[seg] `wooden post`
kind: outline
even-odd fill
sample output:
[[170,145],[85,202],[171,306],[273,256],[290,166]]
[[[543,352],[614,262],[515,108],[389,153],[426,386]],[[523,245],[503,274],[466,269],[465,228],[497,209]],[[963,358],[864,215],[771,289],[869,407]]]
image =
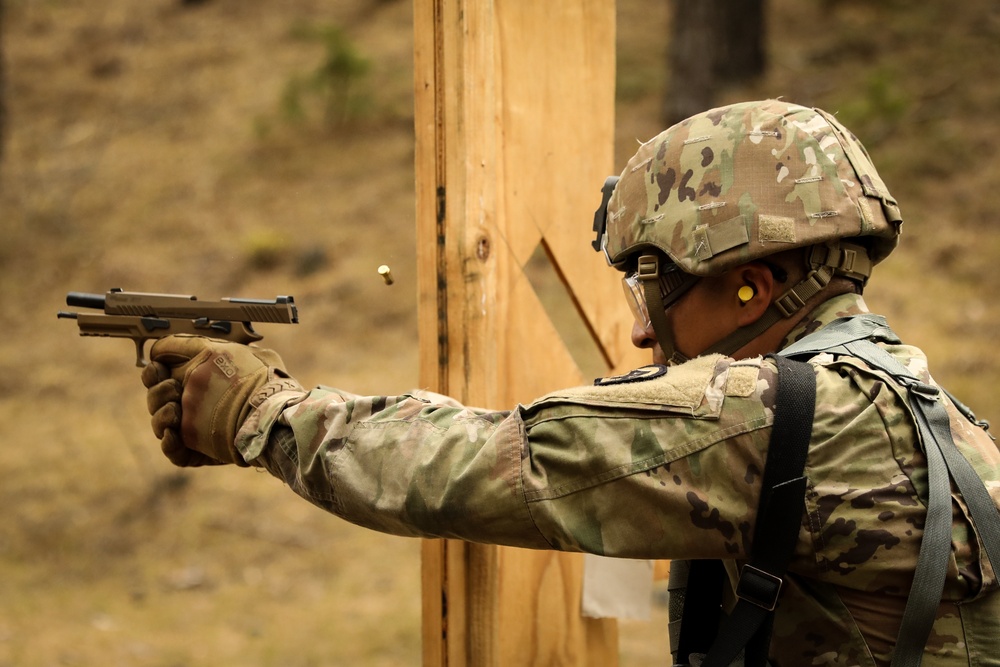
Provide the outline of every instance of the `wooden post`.
[[[522,269],[541,244],[572,296],[611,372],[646,363],[629,345],[630,318],[616,276],[590,247],[592,218],[605,177],[613,171],[615,44],[615,6],[606,0],[548,0],[540,2],[489,0],[415,0],[416,157],[421,385],[479,407],[510,408],[553,389],[593,381],[582,376]],[[586,619],[580,615],[582,556],[475,545],[454,541],[427,541],[423,553],[424,666],[616,665],[618,632],[613,621]]]

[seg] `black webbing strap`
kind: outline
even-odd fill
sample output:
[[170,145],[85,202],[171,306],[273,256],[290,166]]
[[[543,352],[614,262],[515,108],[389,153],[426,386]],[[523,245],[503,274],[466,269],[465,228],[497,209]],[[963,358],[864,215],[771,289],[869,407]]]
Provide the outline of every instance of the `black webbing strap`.
[[774,420],[762,484],[762,490],[754,532],[750,562],[743,566],[736,592],[738,601],[720,629],[719,636],[703,663],[703,667],[727,667],[745,646],[744,666],[753,667],[766,664],[774,613],[786,570],[798,539],[804,507],[806,483],[803,473],[812,430],[816,387],[814,370],[809,364],[771,355],[778,368],[778,387]]
[[727,667],[743,650],[745,667],[762,666],[766,664],[774,613],[781,591],[784,576],[798,538],[801,522],[806,484],[803,472],[811,434],[815,404],[815,376],[811,365],[772,355],[778,369],[778,385],[774,421],[769,445],[749,562],[742,569],[736,591],[738,600],[731,613],[719,624],[722,584],[725,574],[720,561],[692,561],[677,655],[677,664],[688,664],[691,653],[707,653],[702,667]]
[[[691,560],[685,561],[688,572],[678,640],[674,650],[676,665],[689,665],[691,654],[707,654],[716,637],[722,616],[723,586],[727,576],[722,560]],[[675,564],[671,562],[671,575]]]

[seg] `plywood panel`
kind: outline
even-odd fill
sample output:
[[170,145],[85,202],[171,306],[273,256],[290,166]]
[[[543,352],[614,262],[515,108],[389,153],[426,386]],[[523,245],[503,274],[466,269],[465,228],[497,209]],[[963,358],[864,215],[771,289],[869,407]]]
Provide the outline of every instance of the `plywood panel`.
[[[474,406],[504,408],[584,380],[522,269],[542,240],[603,348],[610,370],[636,366],[644,360],[628,346],[629,314],[622,301],[617,277],[590,248],[592,218],[605,176],[613,171],[614,49],[614,3],[603,0],[415,0],[415,49],[417,206],[422,384]],[[579,555],[434,541],[424,546],[424,665],[603,665],[618,663],[615,623],[585,619],[579,615],[583,560]]]

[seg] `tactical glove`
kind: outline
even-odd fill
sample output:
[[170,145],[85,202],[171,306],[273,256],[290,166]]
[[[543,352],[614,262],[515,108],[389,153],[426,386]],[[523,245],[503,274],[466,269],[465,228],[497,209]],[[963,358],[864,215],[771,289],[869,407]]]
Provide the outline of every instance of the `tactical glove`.
[[174,465],[186,467],[232,463],[241,466],[248,465],[234,445],[236,434],[250,412],[275,391],[286,389],[302,390],[301,385],[288,375],[280,357],[271,350],[197,336],[175,335],[158,340],[150,349],[150,362],[142,371],[142,382],[147,388],[147,402],[154,434],[160,439],[163,453]]

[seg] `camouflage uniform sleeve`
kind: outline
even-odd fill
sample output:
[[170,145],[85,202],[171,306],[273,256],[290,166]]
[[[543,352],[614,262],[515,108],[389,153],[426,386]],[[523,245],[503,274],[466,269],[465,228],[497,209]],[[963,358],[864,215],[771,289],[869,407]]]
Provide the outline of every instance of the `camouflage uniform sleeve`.
[[605,385],[552,394],[524,410],[525,428],[531,452],[524,471],[526,497],[535,522],[557,548],[632,558],[744,558],[748,550],[773,417],[775,370],[773,364],[756,359],[738,362],[713,354],[671,368],[659,367],[660,377],[622,378]]
[[673,368],[655,367],[593,387],[582,387],[555,393],[507,413],[476,410],[414,396],[360,397],[330,389],[317,388],[305,395],[274,395],[247,420],[236,442],[246,458],[262,465],[310,501],[354,523],[394,534],[453,538],[534,548],[553,548],[641,558],[743,557],[753,520],[772,414],[767,404],[774,367],[713,356]]
[[303,395],[290,392],[273,396],[248,418],[236,440],[246,459],[264,467],[307,500],[355,524],[396,535],[456,538],[472,541],[504,543],[531,548],[548,548],[548,544],[534,525],[525,505],[520,470],[524,439],[523,424],[516,413],[470,409],[442,396],[409,394],[398,396],[364,397],[321,386]]

